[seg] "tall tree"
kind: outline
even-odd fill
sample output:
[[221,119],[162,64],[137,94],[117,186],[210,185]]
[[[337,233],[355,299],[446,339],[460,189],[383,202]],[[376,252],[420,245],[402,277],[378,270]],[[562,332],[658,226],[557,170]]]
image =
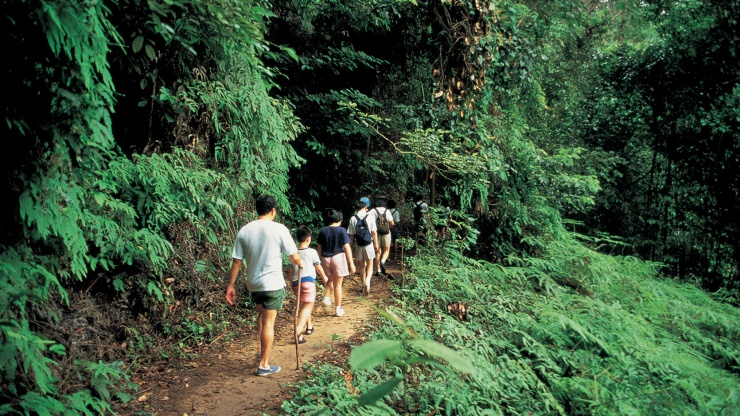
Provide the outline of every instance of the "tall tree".
[[740,2],[691,1],[617,2],[623,6],[632,4],[631,17],[641,22],[644,31],[621,36],[599,48],[597,59],[604,82],[590,93],[594,104],[581,132],[588,145],[609,155],[603,159],[617,161],[615,173],[603,175],[608,188],[600,202],[598,221],[589,223],[612,233],[626,236],[640,255],[667,264],[669,273],[701,282],[707,289],[715,290],[721,287],[737,288],[740,253],[737,241],[740,191],[738,111],[740,64],[736,56]]

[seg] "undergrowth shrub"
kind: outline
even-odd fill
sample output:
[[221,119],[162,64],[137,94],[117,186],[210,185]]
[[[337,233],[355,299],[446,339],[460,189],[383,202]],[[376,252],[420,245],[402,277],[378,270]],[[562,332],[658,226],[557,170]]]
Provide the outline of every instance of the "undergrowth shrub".
[[[301,128],[288,103],[270,98],[271,74],[261,63],[261,55],[270,50],[262,35],[269,11],[251,2],[199,1],[102,3],[54,0],[38,3],[11,1],[4,12],[8,22],[2,32],[20,45],[8,60],[24,69],[8,66],[8,84],[21,85],[26,96],[6,100],[7,139],[24,144],[5,158],[14,162],[3,170],[3,189],[12,191],[0,229],[0,287],[0,413],[39,414],[112,414],[111,403],[130,399],[128,377],[141,361],[178,352],[165,346],[197,346],[219,336],[229,321],[221,298],[231,242],[255,193],[270,191],[286,207],[287,171],[301,162],[289,144]],[[117,106],[143,95],[143,104],[138,111]],[[189,114],[211,128],[188,130]],[[137,77],[135,90],[116,90],[122,85],[130,86],[130,77]],[[229,15],[228,22],[215,16]]]
[[[730,305],[718,303],[701,290],[657,276],[658,265],[631,258],[601,254],[570,238],[546,244],[541,258],[509,258],[510,267],[465,258],[455,251],[429,252],[410,259],[411,275],[403,287],[396,286],[397,305],[388,309],[402,318],[409,328],[425,338],[438,341],[475,363],[476,369],[471,375],[454,376],[435,366],[409,367],[410,363],[389,361],[376,371],[352,374],[358,379],[370,378],[369,385],[357,385],[357,395],[404,373],[404,381],[386,396],[384,403],[394,409],[385,414],[687,414],[735,415],[740,405],[740,380],[737,375],[739,346],[740,312]],[[407,336],[408,331],[394,324],[378,326],[371,339],[399,340]],[[446,304],[462,301],[469,305],[466,321],[447,314]],[[332,407],[334,398],[315,391],[323,406]],[[327,383],[331,381],[314,378],[309,383]],[[332,373],[316,377],[337,377]]]

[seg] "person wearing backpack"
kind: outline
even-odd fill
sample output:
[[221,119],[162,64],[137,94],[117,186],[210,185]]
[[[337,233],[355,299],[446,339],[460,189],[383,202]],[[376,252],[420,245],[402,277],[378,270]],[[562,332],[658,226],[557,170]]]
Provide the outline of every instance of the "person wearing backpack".
[[370,202],[366,196],[355,203],[356,212],[350,219],[348,229],[348,233],[350,236],[351,244],[354,248],[354,256],[357,263],[357,272],[362,278],[366,294],[369,294],[371,280],[373,273],[373,260],[375,259],[378,248],[376,225],[374,221],[367,221],[368,213],[368,209]]
[[375,259],[375,264],[376,274],[386,274],[385,263],[389,256],[392,239],[391,232],[394,226],[393,216],[390,211],[386,207],[386,203],[384,199],[380,198],[376,200],[375,206],[368,215],[368,217],[372,216],[372,220],[368,221],[375,221],[379,249]]
[[391,243],[393,250],[393,258],[394,260],[398,258],[398,239],[401,238],[401,222],[400,213],[396,207],[397,205],[395,200],[391,199],[387,201],[387,207],[391,213],[393,220],[393,228],[391,228],[391,237],[392,241]]
[[413,213],[415,225],[415,232],[417,235],[422,232],[422,222],[428,212],[429,208],[427,204],[423,200],[423,196],[418,193],[414,199],[415,203],[414,204]]

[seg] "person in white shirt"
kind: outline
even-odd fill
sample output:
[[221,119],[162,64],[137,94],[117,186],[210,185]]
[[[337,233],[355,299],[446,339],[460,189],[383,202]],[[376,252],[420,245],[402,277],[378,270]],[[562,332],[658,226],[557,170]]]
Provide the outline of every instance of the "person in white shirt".
[[237,234],[232,251],[232,263],[229,282],[226,292],[226,300],[229,305],[234,305],[236,300],[235,283],[243,263],[246,263],[247,271],[246,282],[250,297],[258,312],[257,324],[260,347],[260,360],[256,375],[265,376],[279,372],[282,367],[269,365],[269,359],[274,339],[274,326],[278,311],[282,308],[286,293],[283,271],[282,254],[289,256],[291,262],[301,269],[304,267],[301,257],[288,229],[283,225],[274,221],[276,214],[276,199],[268,195],[260,195],[255,202],[258,218],[242,227]]
[[[365,291],[369,295],[371,280],[373,273],[373,261],[378,250],[378,242],[376,229],[376,225],[374,221],[368,221],[368,212],[367,208],[371,205],[368,197],[363,197],[355,204],[356,212],[350,219],[348,229],[348,233],[350,236],[350,243],[354,248],[354,255],[357,265],[357,271],[363,279]],[[369,233],[367,237],[363,235],[363,229],[357,226],[359,219],[364,219]],[[369,241],[364,240],[369,239]]]
[[414,231],[418,239],[419,234],[423,232],[422,227],[422,222],[427,215],[429,208],[427,204],[423,200],[423,196],[418,193],[414,199],[414,207],[413,211],[414,221]]
[[393,251],[393,258],[395,261],[398,257],[398,241],[401,237],[401,221],[400,212],[398,211],[396,201],[390,198],[387,202],[387,207],[391,213],[393,218],[393,227],[391,230],[392,243]]
[[394,226],[394,221],[392,213],[386,206],[386,201],[382,198],[378,198],[375,203],[375,207],[370,210],[368,216],[372,216],[372,221],[376,222],[376,230],[378,238],[378,251],[376,254],[375,265],[378,275],[382,274],[386,274],[385,263],[389,257],[392,240],[391,232]]
[[300,291],[300,309],[295,329],[295,340],[300,344],[305,343],[306,339],[302,335],[305,326],[305,335],[311,335],[314,331],[313,321],[311,316],[316,298],[316,279],[320,276],[324,285],[328,284],[328,279],[322,267],[318,252],[310,246],[312,239],[312,230],[308,226],[302,225],[296,229],[296,236],[298,243],[298,251],[306,268],[300,269],[295,265],[292,281],[292,286],[297,297]]

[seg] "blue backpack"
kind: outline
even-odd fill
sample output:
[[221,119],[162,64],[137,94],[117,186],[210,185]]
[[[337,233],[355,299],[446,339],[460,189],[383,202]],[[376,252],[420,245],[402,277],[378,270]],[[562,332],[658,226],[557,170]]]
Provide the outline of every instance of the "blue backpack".
[[358,246],[366,246],[372,243],[372,236],[370,231],[365,217],[360,218],[359,216],[355,215],[353,216],[356,218],[355,231],[355,240]]

